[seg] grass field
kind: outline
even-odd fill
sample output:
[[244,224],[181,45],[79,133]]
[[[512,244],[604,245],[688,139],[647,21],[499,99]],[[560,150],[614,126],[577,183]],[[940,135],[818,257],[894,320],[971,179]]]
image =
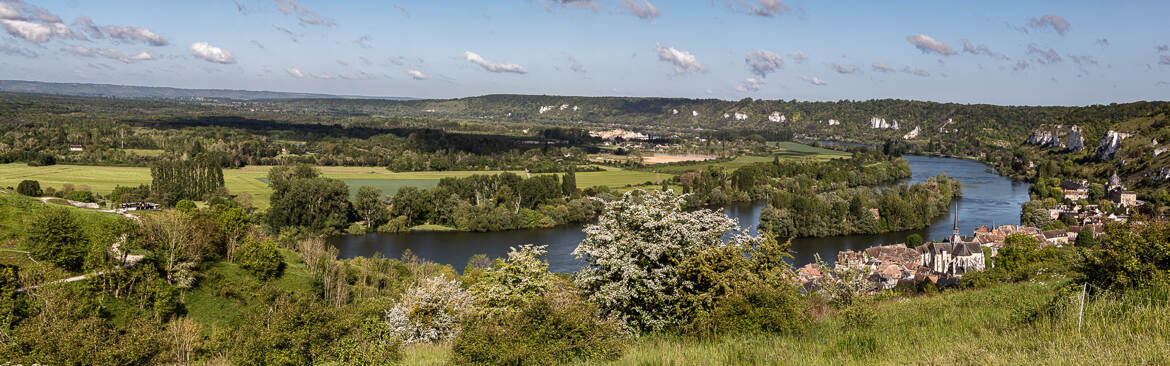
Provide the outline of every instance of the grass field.
[[[970,291],[948,292],[939,295],[887,300],[876,304],[876,319],[870,327],[847,326],[841,317],[829,315],[801,334],[725,336],[706,340],[685,337],[651,336],[636,339],[618,360],[608,362],[597,360],[579,363],[583,365],[998,365],[1036,364],[1053,365],[1165,364],[1170,363],[1170,327],[1160,326],[1170,319],[1170,306],[1156,306],[1108,321],[1087,323],[1082,333],[1076,330],[1077,315],[1074,308],[1055,319],[1042,319],[1030,324],[1020,319],[1025,309],[1035,309],[1052,297],[1060,283],[1028,282]],[[421,365],[449,358],[450,347],[429,346],[405,348],[405,365]],[[1094,304],[1111,309],[1115,304]],[[1086,312],[1085,316],[1106,317]]]
[[[189,315],[195,320],[206,326],[229,326],[249,309],[263,302],[256,297],[263,283],[236,264],[225,261],[215,261],[207,264],[204,282],[212,283],[201,284],[185,294],[185,306]],[[270,285],[284,290],[310,293],[314,292],[315,280],[298,254],[281,247],[280,251],[286,264],[280,277],[272,280]]]
[[122,150],[135,155],[149,157],[153,157],[161,155],[165,151],[160,149],[124,149]]
[[711,167],[721,168],[730,171],[750,164],[773,161],[776,156],[783,160],[796,159],[820,161],[834,159],[847,158],[851,155],[845,152],[805,145],[794,142],[770,142],[769,146],[772,150],[772,155],[766,156],[753,156],[749,155],[739,156],[731,160],[724,161],[700,162],[681,164],[673,164],[661,166],[652,165],[642,169],[646,171],[674,174],[679,174],[691,170],[702,170]]
[[[108,193],[118,186],[134,186],[151,183],[149,167],[121,167],[60,165],[32,167],[22,163],[0,164],[0,186],[17,186],[22,179],[38,180],[43,188],[52,187],[59,189],[67,182],[79,187],[83,185],[98,193]],[[352,193],[364,184],[382,189],[388,196],[403,186],[414,186],[422,188],[434,187],[443,177],[464,177],[477,174],[496,174],[500,171],[461,171],[391,172],[382,167],[318,167],[324,176],[343,180],[349,185]],[[263,180],[271,166],[250,166],[239,169],[224,169],[225,186],[232,193],[247,192],[253,196],[253,204],[262,209],[269,205],[271,190]],[[577,183],[580,188],[602,185],[618,187],[669,178],[669,174],[608,168],[605,172],[577,172]],[[524,172],[514,172],[523,176]]]

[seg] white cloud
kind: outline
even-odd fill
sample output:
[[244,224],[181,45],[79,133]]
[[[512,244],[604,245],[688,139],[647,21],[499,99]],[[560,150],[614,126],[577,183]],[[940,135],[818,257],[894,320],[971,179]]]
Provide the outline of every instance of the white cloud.
[[827,82],[819,78],[814,76],[815,77],[802,77],[803,80],[815,86],[823,86],[827,85]]
[[509,63],[494,63],[487,60],[475,53],[467,50],[464,54],[466,60],[483,68],[484,70],[495,73],[509,73],[526,74],[527,72],[521,65]]
[[190,45],[189,49],[193,56],[210,62],[224,64],[232,64],[236,62],[235,58],[231,52],[211,45],[206,42],[197,42]]
[[104,32],[112,38],[117,39],[131,41],[139,41],[147,43],[154,46],[164,46],[170,43],[154,32],[146,28],[130,26],[103,26]]
[[1053,64],[1062,62],[1064,60],[1059,53],[1052,48],[1045,50],[1035,44],[1028,44],[1026,52],[1028,56],[1036,56],[1036,58],[1032,60],[1041,64]]
[[651,20],[661,15],[659,10],[647,0],[643,0],[641,4],[634,0],[623,0],[623,7],[631,13],[639,18],[646,20]]
[[1047,14],[1049,15],[1044,15],[1038,18],[1031,18],[1027,25],[1028,28],[1037,29],[1048,29],[1050,28],[1062,36],[1064,35],[1070,27],[1070,22],[1061,16],[1053,14]]
[[317,13],[301,5],[294,0],[275,0],[279,11],[284,14],[289,15],[295,14],[298,18],[299,23],[303,25],[328,26],[332,26],[337,25],[335,21],[329,18],[323,17]]
[[355,42],[362,48],[369,49],[373,48],[372,43],[372,37],[368,34],[364,34],[358,38]]
[[945,56],[955,55],[956,53],[949,45],[944,42],[938,41],[924,34],[919,34],[915,35],[907,36],[906,40],[924,53],[928,53],[933,52]]
[[82,30],[87,33],[92,37],[96,39],[101,39],[105,37],[104,33],[102,31],[92,20],[89,16],[81,16],[74,20],[73,24],[81,27]]
[[977,55],[981,55],[994,56],[995,54],[990,50],[988,46],[982,44],[977,46],[973,45],[969,40],[962,40],[963,48],[963,52],[972,54]]
[[0,19],[19,19],[21,16],[19,12],[12,4],[4,2],[0,2]]
[[408,70],[406,73],[412,78],[416,80],[426,80],[427,76],[423,73],[421,71],[415,70]]
[[838,73],[843,74],[850,74],[854,73],[858,71],[856,66],[850,65],[845,65],[834,63],[833,62],[832,66],[834,70]]
[[791,53],[787,55],[796,62],[798,63],[802,63],[807,60],[808,60],[808,56],[802,51],[798,51]]
[[761,77],[765,78],[767,74],[783,68],[784,62],[779,55],[765,50],[749,51],[745,57],[745,62],[752,73]]
[[285,70],[289,75],[298,78],[304,78],[307,76],[302,71],[297,68],[289,68]]
[[912,68],[909,66],[905,66],[902,71],[916,76],[925,77],[929,77],[931,73],[921,68]]
[[728,7],[734,11],[741,12],[752,15],[767,17],[772,17],[778,15],[782,15],[792,10],[782,0],[759,0],[752,2],[745,0],[726,0]]
[[872,70],[875,71],[886,73],[888,73],[896,71],[894,68],[883,63],[878,63],[876,62],[871,65]]
[[364,71],[357,71],[357,72],[338,74],[337,76],[342,79],[351,80],[372,80],[377,78],[377,75]]
[[581,9],[598,9],[598,4],[592,0],[538,0],[539,2],[544,3],[546,11],[552,12],[554,6],[561,7],[569,7]]
[[48,41],[52,34],[52,29],[47,25],[20,20],[0,19],[0,23],[10,35],[36,43],[44,43]]
[[736,90],[740,92],[754,92],[760,90],[762,85],[767,84],[762,80],[751,78],[747,78],[742,81],[741,85],[736,86]]
[[49,26],[51,30],[53,36],[77,40],[89,41],[83,34],[78,33],[74,33],[68,26],[63,23],[50,23]]
[[694,55],[688,52],[679,50],[672,47],[665,46],[661,43],[657,43],[656,48],[658,55],[660,61],[664,61],[672,63],[675,67],[675,73],[700,72],[705,72],[706,70],[704,65],[698,61]]
[[110,59],[129,64],[140,61],[155,60],[155,56],[145,51],[132,55],[127,55],[117,50],[109,48],[89,48],[82,46],[75,46],[67,51],[77,55],[87,57],[98,57]]

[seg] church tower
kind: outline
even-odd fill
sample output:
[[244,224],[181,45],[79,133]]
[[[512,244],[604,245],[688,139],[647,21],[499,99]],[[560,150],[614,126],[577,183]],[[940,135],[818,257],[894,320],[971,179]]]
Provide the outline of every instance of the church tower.
[[954,216],[954,220],[953,233],[950,241],[953,245],[961,242],[961,238],[958,221],[959,207],[958,203],[956,201],[956,208]]

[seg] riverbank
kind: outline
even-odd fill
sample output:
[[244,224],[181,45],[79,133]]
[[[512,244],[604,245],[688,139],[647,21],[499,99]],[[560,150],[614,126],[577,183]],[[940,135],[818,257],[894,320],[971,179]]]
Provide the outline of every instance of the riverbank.
[[[859,250],[876,245],[884,245],[903,242],[908,235],[917,233],[927,240],[948,237],[953,230],[953,220],[957,214],[961,232],[968,233],[982,225],[1019,224],[1019,206],[1028,199],[1029,185],[989,173],[986,165],[964,159],[906,156],[912,171],[911,177],[898,183],[924,182],[929,177],[943,173],[962,182],[963,192],[946,214],[935,218],[930,226],[921,230],[865,235],[793,239],[791,247],[794,252],[794,264],[801,265],[813,262],[817,256],[826,261],[834,262],[837,252],[844,250]],[[550,271],[566,273],[575,272],[583,264],[570,254],[584,237],[582,223],[545,229],[479,233],[461,232],[415,232],[392,234],[369,234],[357,236],[342,236],[329,238],[329,243],[337,248],[341,258],[379,255],[396,258],[408,249],[420,257],[442,264],[449,264],[458,269],[463,269],[472,255],[485,254],[491,257],[503,257],[510,247],[526,244],[548,245]],[[753,235],[757,234],[763,202],[727,206],[723,212],[738,221],[740,226]]]

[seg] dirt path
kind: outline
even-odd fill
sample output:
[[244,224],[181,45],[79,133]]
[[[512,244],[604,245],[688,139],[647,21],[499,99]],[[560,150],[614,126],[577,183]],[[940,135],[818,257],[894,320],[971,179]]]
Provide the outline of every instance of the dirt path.
[[[99,271],[67,278],[63,279],[46,282],[41,284],[18,289],[15,292],[22,292],[39,288],[43,286],[80,281],[99,276],[104,275],[114,270],[132,267],[146,257],[143,255],[133,255],[129,254],[123,255],[121,247],[125,242],[127,236],[123,235],[115,242],[111,246],[111,252],[117,258],[124,258],[123,263],[110,270]],[[138,217],[123,211],[113,210],[98,210],[104,212],[118,214],[132,219],[136,221],[141,221]],[[49,200],[56,197],[41,197],[40,200],[47,205]],[[74,201],[68,201],[72,204]],[[29,258],[32,259],[30,254]]]

